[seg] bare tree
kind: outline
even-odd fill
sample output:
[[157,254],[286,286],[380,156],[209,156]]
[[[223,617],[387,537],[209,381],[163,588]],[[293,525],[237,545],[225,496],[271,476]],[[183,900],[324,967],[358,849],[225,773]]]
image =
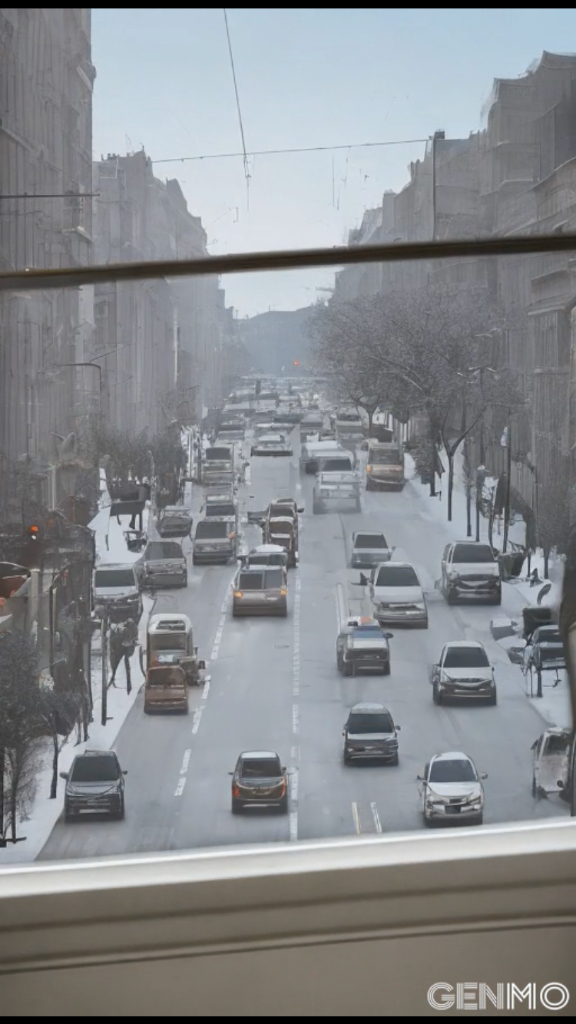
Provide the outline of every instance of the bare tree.
[[59,755],[81,714],[81,696],[77,691],[67,692],[59,692],[50,687],[40,688],[38,707],[38,714],[42,722],[46,725],[52,740],[52,771],[49,798],[54,800],[57,795]]
[[16,842],[18,821],[25,813],[34,795],[39,763],[39,739],[40,733],[38,712],[40,695],[35,648],[30,639],[19,632],[0,633],[0,834],[3,840],[10,829],[12,843]]

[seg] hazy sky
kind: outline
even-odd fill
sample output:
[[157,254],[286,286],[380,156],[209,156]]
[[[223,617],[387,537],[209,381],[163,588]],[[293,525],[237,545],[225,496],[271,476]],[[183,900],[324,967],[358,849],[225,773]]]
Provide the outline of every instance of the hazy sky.
[[[242,148],[223,9],[93,9],[93,61],[97,70],[94,98],[94,156],[146,149],[159,179],[178,177],[192,212],[203,220],[211,253],[337,245],[347,242],[348,231],[359,224],[365,209],[379,205],[384,189],[398,190],[408,181],[407,164],[423,154],[424,143],[250,158],[249,205],[242,158],[181,162],[180,157],[240,152]],[[496,77],[517,78],[545,50],[564,53],[576,44],[576,11],[572,9],[455,9],[227,9],[247,151],[303,147],[351,146],[355,143],[428,138],[436,129],[445,129],[447,137],[465,137],[481,125],[481,110]],[[334,279],[330,270],[238,276],[224,280],[228,302],[243,316],[272,309],[294,309],[316,300]]]

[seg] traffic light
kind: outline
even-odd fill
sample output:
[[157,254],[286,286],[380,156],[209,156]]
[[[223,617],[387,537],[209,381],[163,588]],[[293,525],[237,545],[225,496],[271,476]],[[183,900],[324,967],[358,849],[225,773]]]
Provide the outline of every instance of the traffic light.
[[31,525],[28,529],[28,535],[30,540],[36,542],[39,540],[39,525]]
[[300,365],[300,361],[297,359],[295,359],[293,365],[296,366],[296,367]]

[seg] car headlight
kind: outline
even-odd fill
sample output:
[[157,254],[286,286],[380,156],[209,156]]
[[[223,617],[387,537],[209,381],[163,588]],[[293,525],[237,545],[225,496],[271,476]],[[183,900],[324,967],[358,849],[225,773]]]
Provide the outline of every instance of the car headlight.
[[426,607],[424,603],[420,602],[421,603],[417,603],[413,606],[418,610],[421,611],[425,611]]
[[452,581],[454,581],[458,579],[458,573],[453,570],[448,573],[448,579]]
[[482,796],[475,794],[468,797],[466,801],[467,805],[474,807],[482,805]]

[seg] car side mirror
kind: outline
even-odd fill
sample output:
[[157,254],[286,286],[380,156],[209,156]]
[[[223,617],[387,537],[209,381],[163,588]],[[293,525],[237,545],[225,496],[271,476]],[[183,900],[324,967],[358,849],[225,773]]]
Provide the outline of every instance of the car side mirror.
[[424,781],[423,777],[421,775],[417,775],[416,777],[416,781]]
[[281,770],[282,772],[286,772],[287,770],[286,766],[281,766]]
[[233,776],[234,774],[234,772],[230,771],[227,773],[229,776]]
[[297,510],[299,514],[301,514],[305,512],[305,507],[299,507]]
[[128,770],[124,770],[122,773],[125,777],[128,773]]
[[488,778],[488,773],[482,773],[480,777],[481,777],[482,780],[484,780]]
[[369,585],[369,579],[362,573],[361,572],[359,583],[361,586],[365,586]]
[[346,734],[345,730],[342,731],[342,736],[345,736]]
[[62,779],[67,780],[69,777],[69,773],[67,772],[60,772],[60,776]]
[[559,789],[564,790],[565,788],[565,784],[563,780],[558,780],[557,783],[557,785]]
[[401,731],[401,726],[398,724],[396,724],[395,727],[396,731]]
[[394,638],[394,634],[390,633],[391,632],[387,632],[383,634],[387,640],[392,639]]

